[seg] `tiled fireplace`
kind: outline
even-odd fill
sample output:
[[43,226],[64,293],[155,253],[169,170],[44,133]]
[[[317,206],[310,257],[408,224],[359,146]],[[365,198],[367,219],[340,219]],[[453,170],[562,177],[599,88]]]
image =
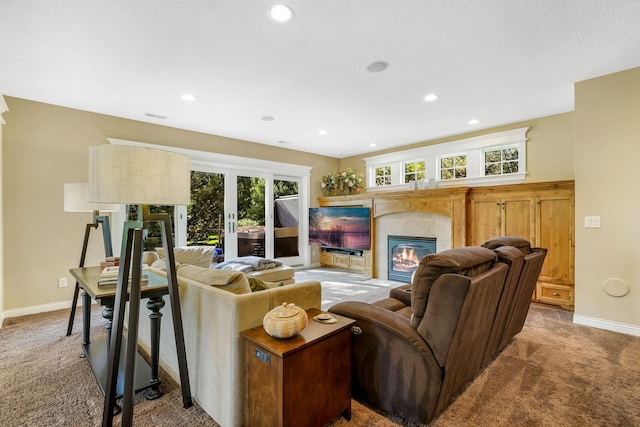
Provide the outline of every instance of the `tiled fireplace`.
[[436,252],[436,239],[432,237],[420,237],[406,236],[388,235],[388,280],[410,283],[412,274],[416,270],[421,259],[427,255]]
[[449,217],[432,213],[422,212],[400,212],[380,216],[376,218],[376,234],[375,238],[376,246],[375,258],[376,276],[378,278],[408,283],[412,274],[409,274],[408,279],[392,279],[389,275],[389,236],[405,236],[429,238],[434,239],[435,250],[432,252],[439,252],[452,248],[452,223]]

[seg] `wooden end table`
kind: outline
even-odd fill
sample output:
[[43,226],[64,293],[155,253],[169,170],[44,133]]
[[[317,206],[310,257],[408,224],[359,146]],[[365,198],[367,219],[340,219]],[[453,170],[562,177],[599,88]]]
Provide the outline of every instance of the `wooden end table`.
[[323,312],[316,309],[311,309],[306,311],[309,319],[307,327],[298,335],[287,339],[273,338],[266,333],[262,325],[241,332],[247,368],[247,398],[245,406],[245,425],[255,426],[323,426],[340,414],[350,421],[351,416],[351,327],[356,321],[339,315],[332,314],[338,323],[330,324],[320,323],[313,320],[314,316]]
[[[100,267],[88,267],[74,268],[69,270],[82,289],[83,333],[83,342],[84,354],[88,361],[103,394],[105,393],[108,370],[108,352],[110,341],[116,291],[116,285],[97,286],[100,273]],[[163,295],[168,294],[167,279],[150,272],[148,282],[141,282],[141,298],[149,298],[147,308],[152,311],[149,316],[151,324],[151,365],[147,364],[140,354],[136,354],[135,385],[135,391],[150,389],[147,393],[146,398],[152,400],[160,397],[163,393],[159,387],[161,382],[159,378],[159,349],[161,309],[165,304]],[[107,338],[91,342],[89,337],[92,299],[105,308],[102,314],[106,320]],[[122,397],[124,388],[124,372],[126,351],[122,351],[121,355],[116,390],[116,397]],[[126,342],[123,337],[122,349],[126,349]]]

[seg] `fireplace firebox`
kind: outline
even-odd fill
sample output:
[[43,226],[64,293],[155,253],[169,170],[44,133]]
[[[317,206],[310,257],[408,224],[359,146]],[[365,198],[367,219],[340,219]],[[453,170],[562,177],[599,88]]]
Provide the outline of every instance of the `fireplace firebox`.
[[421,259],[427,255],[436,252],[436,239],[429,237],[419,237],[388,235],[388,280],[410,283],[412,274],[416,270]]

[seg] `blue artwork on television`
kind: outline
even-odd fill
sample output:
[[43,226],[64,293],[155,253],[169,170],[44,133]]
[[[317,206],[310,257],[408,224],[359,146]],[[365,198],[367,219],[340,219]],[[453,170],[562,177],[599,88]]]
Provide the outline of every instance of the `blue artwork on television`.
[[309,245],[354,250],[370,250],[370,208],[358,207],[318,207],[320,208],[309,208]]

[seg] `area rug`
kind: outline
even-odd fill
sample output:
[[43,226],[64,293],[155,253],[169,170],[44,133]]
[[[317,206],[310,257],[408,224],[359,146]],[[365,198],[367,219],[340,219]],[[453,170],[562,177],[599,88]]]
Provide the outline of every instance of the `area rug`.
[[315,268],[296,270],[295,277],[295,282],[311,281],[320,281],[322,285],[322,309],[327,310],[333,305],[342,301],[352,301],[373,302],[388,297],[389,291],[393,288],[403,285],[403,283],[379,279],[371,279],[367,278],[361,273],[340,269],[319,267]]

